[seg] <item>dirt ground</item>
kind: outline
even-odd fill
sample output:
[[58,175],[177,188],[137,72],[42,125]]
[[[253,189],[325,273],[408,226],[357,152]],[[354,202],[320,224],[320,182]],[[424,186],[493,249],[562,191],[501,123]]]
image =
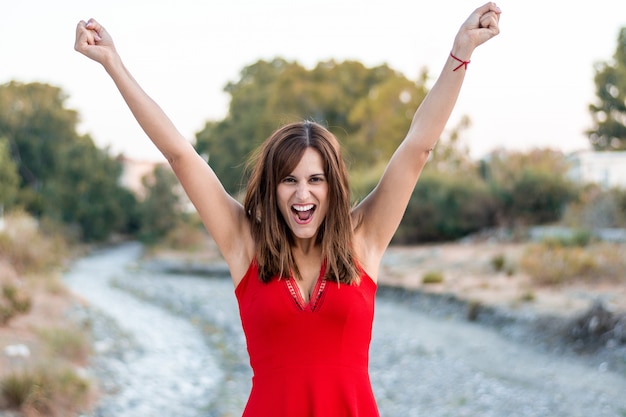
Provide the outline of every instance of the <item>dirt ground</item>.
[[[586,310],[597,300],[601,300],[606,307],[616,312],[626,312],[626,285],[600,283],[594,284],[589,282],[558,286],[539,286],[519,270],[517,263],[525,248],[525,244],[472,242],[421,246],[391,246],[384,257],[379,276],[379,284],[419,290],[430,293],[451,294],[462,300],[477,302],[487,306],[496,306],[522,312],[571,316]],[[75,301],[57,279],[53,286],[37,284],[37,278],[31,278],[30,289],[33,296],[33,307],[29,314],[17,317],[6,326],[0,328],[0,348],[4,349],[7,345],[23,344],[29,347],[31,356],[40,356],[36,342],[36,331],[41,328],[62,327],[66,318],[64,311]],[[191,262],[208,263],[223,262],[213,242],[209,240],[200,250],[189,252],[183,251],[159,250],[148,256],[163,256]],[[0,354],[0,369],[8,371],[15,368],[22,359]],[[439,272],[444,280],[440,283],[423,284],[423,276],[430,272]],[[491,263],[498,256],[503,256],[506,265],[503,272],[496,272]],[[8,272],[5,268],[2,273],[7,276]]]
[[[35,277],[29,277],[28,281],[21,284],[29,287],[28,291],[33,305],[28,313],[17,316],[0,328],[0,381],[4,377],[13,373],[20,373],[38,366],[46,367],[50,358],[53,354],[42,341],[39,334],[40,330],[66,328],[71,325],[65,313],[72,303],[72,298],[59,281],[50,282],[46,279]],[[5,406],[0,397],[0,410],[4,410]],[[76,363],[75,366],[84,366],[86,363]]]
[[[529,277],[520,272],[517,263],[525,248],[525,244],[507,243],[469,242],[422,246],[391,246],[383,259],[379,276],[379,284],[419,290],[430,293],[451,294],[462,300],[478,302],[483,305],[503,307],[514,311],[566,316],[570,317],[588,309],[595,300],[601,300],[606,307],[616,312],[626,312],[626,286],[618,284],[595,283],[579,283],[552,287],[535,285]],[[29,283],[34,305],[29,313],[18,317],[0,329],[0,377],[20,368],[27,362],[47,357],[37,339],[37,330],[43,328],[63,327],[69,323],[65,312],[76,300],[63,286],[61,280],[55,279],[53,286]],[[159,256],[203,264],[224,263],[211,240],[197,251],[181,251],[159,250],[147,256]],[[10,356],[6,350],[7,346],[23,345],[29,347],[26,356]],[[423,276],[430,272],[439,272],[444,279],[439,283],[423,284]],[[505,260],[504,272],[497,272],[492,265],[493,259],[500,256]],[[20,280],[5,267],[0,269],[4,278]]]
[[[525,249],[525,245],[520,243],[501,243],[471,242],[469,243],[453,243],[437,245],[404,247],[392,246],[388,250],[382,264],[379,279],[380,283],[435,293],[452,294],[461,299],[515,310],[528,311],[544,314],[564,315],[569,316],[588,309],[597,300],[602,301],[607,308],[615,311],[626,312],[626,286],[615,283],[601,283],[581,282],[558,286],[542,286],[532,282],[531,278],[519,270],[518,262]],[[443,277],[442,283],[423,284],[423,275],[429,272],[439,272]],[[506,261],[502,272],[497,272],[492,264],[493,259],[501,255]]]
[[[580,282],[557,286],[542,286],[534,283],[530,277],[521,272],[518,263],[526,247],[524,243],[491,242],[484,240],[418,246],[389,246],[381,265],[379,280],[380,285],[396,286],[430,293],[451,294],[462,300],[479,302],[486,306],[496,306],[518,311],[544,314],[570,316],[588,310],[595,301],[602,301],[605,307],[615,312],[626,312],[626,286],[618,283],[597,282]],[[163,256],[192,263],[209,264],[223,261],[213,241],[209,239],[197,252],[181,252],[159,249],[156,255]],[[429,272],[439,272],[444,279],[441,283],[423,284],[423,276]],[[493,259],[500,256],[506,261],[501,272],[496,271],[492,265]]]

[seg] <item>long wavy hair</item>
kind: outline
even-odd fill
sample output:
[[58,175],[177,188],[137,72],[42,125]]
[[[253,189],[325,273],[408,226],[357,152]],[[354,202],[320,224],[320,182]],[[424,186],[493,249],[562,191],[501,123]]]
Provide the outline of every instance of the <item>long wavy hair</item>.
[[321,245],[323,260],[326,264],[326,278],[342,283],[358,282],[359,272],[353,248],[353,229],[347,169],[341,155],[339,143],[333,134],[321,125],[310,121],[289,123],[276,131],[266,140],[249,161],[248,168],[250,172],[244,203],[245,212],[251,224],[252,236],[256,244],[256,259],[261,280],[268,283],[273,277],[286,278],[292,274],[297,279],[301,279],[301,275],[294,260],[292,249],[294,237],[278,207],[276,191],[279,183],[294,170],[308,147],[316,150],[321,156],[328,185],[329,209],[316,235],[316,244]]

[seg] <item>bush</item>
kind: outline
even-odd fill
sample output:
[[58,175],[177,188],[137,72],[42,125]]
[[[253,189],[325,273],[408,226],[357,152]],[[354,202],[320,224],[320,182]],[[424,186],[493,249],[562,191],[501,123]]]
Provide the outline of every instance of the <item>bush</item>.
[[0,394],[7,405],[11,408],[20,409],[24,414],[37,415],[42,415],[54,417],[63,417],[75,413],[88,404],[90,385],[85,379],[77,375],[75,371],[70,368],[58,368],[47,366],[43,366],[33,370],[26,370],[9,374],[0,381]]
[[24,314],[30,311],[32,304],[31,298],[19,291],[17,287],[12,284],[2,284],[2,292],[0,295],[0,326],[6,325],[11,319],[20,314]]
[[607,228],[626,228],[626,190],[617,188],[608,190],[602,190],[598,185],[591,185],[586,187],[577,201],[573,202],[568,205],[563,217],[563,222],[566,226],[573,227],[590,229]]
[[483,181],[479,179],[470,180],[465,176],[457,176],[443,175],[433,172],[429,172],[424,174],[418,183],[411,197],[403,219],[394,237],[394,242],[405,244],[454,240],[494,225],[495,221],[495,206],[494,201]]
[[592,280],[597,281],[606,280],[614,282],[625,282],[624,272],[626,268],[626,248],[620,245],[610,244],[597,244],[586,247],[574,246],[565,246],[554,241],[550,241],[529,246],[522,256],[520,263],[521,268],[536,282],[540,284],[554,285],[576,280]]
[[39,336],[49,350],[52,357],[59,358],[63,358],[73,362],[85,363],[91,350],[90,347],[90,342],[84,332],[76,329],[58,328],[48,328],[38,330]]
[[173,249],[180,250],[194,251],[200,249],[208,238],[205,229],[200,225],[192,224],[189,222],[182,222],[167,233],[164,239],[161,243]]
[[20,212],[15,212],[6,216],[6,230],[0,233],[0,258],[4,258],[11,264],[18,274],[43,272],[59,266],[66,252],[66,246],[62,238],[43,234],[40,230],[36,220]]
[[506,264],[506,259],[505,255],[501,254],[499,254],[494,256],[491,260],[491,265],[493,269],[497,272],[499,272],[503,271]]
[[500,209],[499,217],[511,225],[517,224],[530,225],[544,224],[556,221],[560,219],[568,203],[576,197],[577,191],[573,184],[558,176],[543,172],[527,169],[506,188],[494,185],[493,193],[498,197]]
[[552,247],[578,247],[583,248],[588,246],[592,242],[593,238],[591,232],[584,230],[575,230],[571,233],[569,233],[558,235],[556,235],[544,238],[542,242],[545,246]]
[[437,271],[430,271],[426,273],[425,273],[422,278],[422,283],[425,284],[438,284],[443,282],[444,281],[444,277],[442,273]]

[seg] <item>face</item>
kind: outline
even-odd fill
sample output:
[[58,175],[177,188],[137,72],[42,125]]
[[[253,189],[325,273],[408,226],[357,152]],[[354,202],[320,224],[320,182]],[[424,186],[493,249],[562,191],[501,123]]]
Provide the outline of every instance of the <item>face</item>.
[[327,179],[324,173],[322,157],[314,148],[307,148],[298,164],[291,173],[280,181],[277,188],[277,199],[280,212],[296,239],[311,239],[315,237],[326,215],[328,208],[328,186]]

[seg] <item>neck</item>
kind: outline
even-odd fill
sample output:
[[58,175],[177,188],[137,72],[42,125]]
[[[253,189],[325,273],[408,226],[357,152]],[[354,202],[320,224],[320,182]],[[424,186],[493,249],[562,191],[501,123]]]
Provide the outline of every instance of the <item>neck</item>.
[[294,244],[292,250],[306,256],[311,255],[316,253],[316,252],[321,254],[321,245],[316,244],[315,237],[309,238],[304,239],[294,238]]

